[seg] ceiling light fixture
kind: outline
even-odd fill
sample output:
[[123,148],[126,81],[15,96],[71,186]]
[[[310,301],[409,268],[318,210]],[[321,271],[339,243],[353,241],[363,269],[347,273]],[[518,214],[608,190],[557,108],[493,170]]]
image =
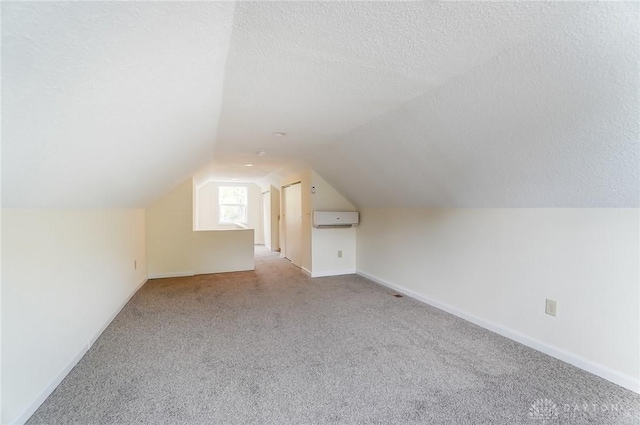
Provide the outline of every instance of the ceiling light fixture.
[[274,132],[273,134],[276,136],[281,137],[286,136],[286,133],[282,132]]
[[255,153],[259,156],[264,156],[268,153],[264,152],[266,151],[260,150]]
[[251,163],[248,163],[244,165],[247,167],[252,167],[255,165]]

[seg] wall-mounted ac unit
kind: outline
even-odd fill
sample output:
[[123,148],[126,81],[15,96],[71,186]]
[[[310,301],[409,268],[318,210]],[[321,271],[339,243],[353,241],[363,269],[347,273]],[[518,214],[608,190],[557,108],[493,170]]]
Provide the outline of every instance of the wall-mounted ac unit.
[[356,227],[359,222],[359,212],[336,212],[314,211],[313,218],[313,227],[318,228]]

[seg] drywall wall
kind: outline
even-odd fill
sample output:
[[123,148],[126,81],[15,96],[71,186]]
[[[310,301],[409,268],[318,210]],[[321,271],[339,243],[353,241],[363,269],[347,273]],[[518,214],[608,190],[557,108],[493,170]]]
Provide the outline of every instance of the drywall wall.
[[202,232],[193,230],[194,205],[193,196],[194,191],[191,178],[180,184],[166,195],[148,207],[146,211],[146,232],[148,275],[151,278],[192,275],[196,274],[248,270],[254,270],[254,229],[234,229]]
[[2,209],[2,424],[23,423],[44,400],[81,357],[127,301],[146,279],[144,209],[104,210],[66,210]]
[[192,220],[193,215],[192,188],[191,180],[186,180],[148,207],[146,213],[147,270],[149,277],[155,277],[173,274],[178,275],[188,275],[193,274],[191,262],[191,250],[193,229]]
[[[312,261],[311,276],[315,277],[356,273],[356,228],[341,229],[337,228],[325,229],[312,228],[311,234],[312,244]],[[313,211],[356,211],[355,207],[329,184],[325,179],[314,171],[311,172],[312,184],[311,202]]]
[[[314,277],[354,273],[356,268],[356,234],[355,229],[312,229],[312,211],[355,211],[355,207],[329,184],[324,178],[311,169],[305,168],[282,179],[282,187],[295,182],[301,182],[302,202],[302,270]],[[279,233],[280,245],[286,253],[286,241],[284,233],[284,221],[282,221]],[[284,208],[282,201],[281,197],[280,206],[282,212]],[[342,257],[338,258],[338,251],[342,251]]]
[[219,210],[218,205],[218,193],[217,186],[212,183],[208,184],[205,184],[194,190],[194,223],[193,230],[212,230],[218,228],[219,224],[218,223]]
[[233,230],[203,231],[193,231],[191,249],[192,254],[191,263],[194,274],[220,273],[225,272],[251,270],[255,269],[254,254],[254,230],[250,229],[237,229]]
[[[359,273],[482,325],[636,391],[640,391],[639,262],[639,209],[364,209],[361,213],[361,224],[357,231],[357,264]],[[557,300],[557,317],[544,315],[545,298]]]
[[311,277],[332,276],[346,274],[352,274],[356,272],[356,229],[352,228],[340,229],[336,228],[326,229],[318,229],[314,228],[312,231],[312,263]]
[[248,196],[247,203],[247,220],[246,227],[254,230],[254,244],[264,244],[264,238],[262,204],[262,197],[260,189],[256,184],[252,183],[218,182],[209,181],[201,185],[196,188],[195,211],[196,220],[194,230],[209,230],[232,229],[238,227],[234,225],[219,224],[219,210],[218,206],[220,186],[240,186],[247,187]]

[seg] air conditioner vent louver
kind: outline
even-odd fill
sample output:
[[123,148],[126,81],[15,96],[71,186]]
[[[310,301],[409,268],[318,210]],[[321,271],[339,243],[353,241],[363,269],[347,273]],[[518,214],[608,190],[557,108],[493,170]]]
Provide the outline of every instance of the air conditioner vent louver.
[[347,212],[314,211],[313,218],[313,227],[318,228],[343,228],[356,227],[359,222],[359,216],[358,212],[349,211]]

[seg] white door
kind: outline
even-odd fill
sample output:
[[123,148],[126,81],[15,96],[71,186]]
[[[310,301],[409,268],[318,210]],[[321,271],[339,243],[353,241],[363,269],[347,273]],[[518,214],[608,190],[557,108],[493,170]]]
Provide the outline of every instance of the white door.
[[301,267],[302,257],[302,216],[301,193],[301,184],[298,183],[284,188],[284,203],[285,211],[284,215],[285,223],[285,257],[289,259],[296,266]]
[[271,231],[271,195],[268,191],[262,194],[263,200],[263,217],[264,243],[266,247],[270,250],[272,250]]

